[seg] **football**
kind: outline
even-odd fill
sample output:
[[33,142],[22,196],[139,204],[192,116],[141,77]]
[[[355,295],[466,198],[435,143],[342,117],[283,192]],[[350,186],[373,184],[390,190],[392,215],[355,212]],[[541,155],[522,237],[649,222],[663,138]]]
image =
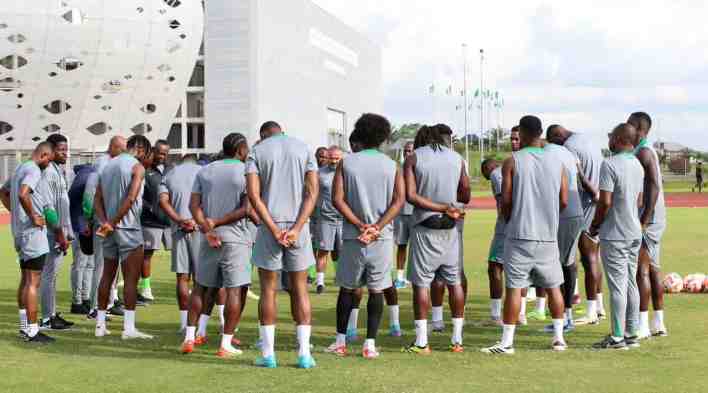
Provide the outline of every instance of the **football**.
[[704,282],[706,278],[705,274],[698,273],[687,275],[684,279],[684,291],[691,293],[698,293],[702,292],[704,286]]
[[684,283],[682,278],[679,274],[674,272],[666,275],[662,281],[664,289],[666,293],[680,293],[683,289]]

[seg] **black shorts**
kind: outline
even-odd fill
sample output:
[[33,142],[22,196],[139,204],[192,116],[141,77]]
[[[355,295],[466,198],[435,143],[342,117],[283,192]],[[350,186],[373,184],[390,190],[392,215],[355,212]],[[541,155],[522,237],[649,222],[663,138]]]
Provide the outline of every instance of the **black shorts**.
[[47,254],[31,259],[23,261],[20,261],[20,266],[21,270],[42,271],[44,266]]

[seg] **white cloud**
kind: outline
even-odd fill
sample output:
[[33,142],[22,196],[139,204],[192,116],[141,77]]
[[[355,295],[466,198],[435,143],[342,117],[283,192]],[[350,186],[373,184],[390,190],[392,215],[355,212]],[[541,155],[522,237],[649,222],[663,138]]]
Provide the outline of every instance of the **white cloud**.
[[708,26],[703,19],[708,13],[708,2],[687,0],[650,0],[641,2],[533,0],[483,2],[455,0],[357,0],[314,0],[321,6],[369,36],[383,47],[386,113],[396,123],[446,121],[460,128],[461,113],[454,110],[460,99],[440,96],[434,104],[427,92],[431,83],[435,83],[441,93],[451,84],[458,93],[462,85],[462,42],[468,43],[472,87],[477,88],[479,77],[478,48],[485,47],[488,84],[501,91],[506,98],[505,127],[526,112],[542,114],[545,123],[564,123],[570,128],[590,132],[603,140],[607,130],[623,120],[634,110],[646,110],[656,118],[656,132],[661,138],[708,150],[708,138],[702,138],[708,115]]

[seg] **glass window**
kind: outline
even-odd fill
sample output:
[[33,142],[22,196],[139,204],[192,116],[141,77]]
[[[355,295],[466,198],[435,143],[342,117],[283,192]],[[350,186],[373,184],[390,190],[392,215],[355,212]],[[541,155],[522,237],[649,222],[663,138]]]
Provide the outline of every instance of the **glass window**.
[[174,123],[171,127],[168,136],[167,141],[171,148],[175,148],[177,149],[182,148],[182,125],[178,123]]
[[328,145],[337,145],[347,150],[348,145],[346,129],[346,113],[335,109],[327,108],[327,123]]
[[192,149],[203,149],[205,146],[205,128],[203,123],[187,123],[187,148]]
[[196,93],[189,92],[191,93],[187,93],[187,118],[204,118],[204,93],[200,92]]
[[199,63],[197,63],[193,71],[192,77],[191,78],[189,84],[190,87],[203,87],[204,85],[204,65]]

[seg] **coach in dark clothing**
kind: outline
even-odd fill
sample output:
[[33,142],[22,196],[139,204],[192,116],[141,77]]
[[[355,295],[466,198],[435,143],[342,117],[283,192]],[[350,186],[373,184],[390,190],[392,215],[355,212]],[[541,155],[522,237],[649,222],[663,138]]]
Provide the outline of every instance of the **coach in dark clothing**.
[[90,295],[91,273],[93,269],[93,250],[82,247],[82,243],[91,245],[92,238],[87,220],[83,214],[83,195],[89,175],[95,171],[93,165],[88,164],[74,166],[75,177],[68,192],[70,208],[70,216],[73,232],[78,235],[72,243],[73,259],[71,270],[72,304],[70,313],[87,315],[90,311]]

